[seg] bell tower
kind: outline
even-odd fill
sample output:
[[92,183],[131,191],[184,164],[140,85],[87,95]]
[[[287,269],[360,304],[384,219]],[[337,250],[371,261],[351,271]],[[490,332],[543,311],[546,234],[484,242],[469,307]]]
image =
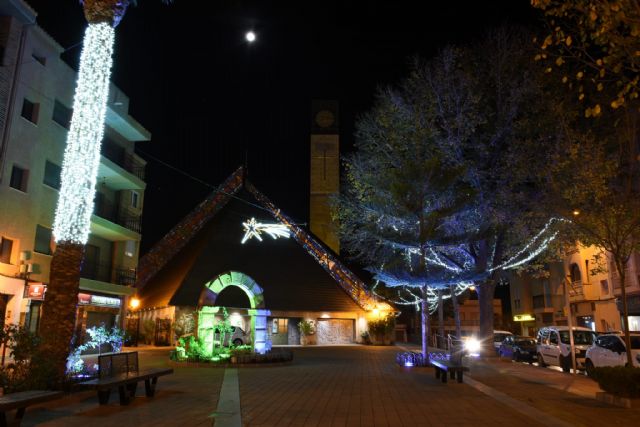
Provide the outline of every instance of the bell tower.
[[330,205],[330,197],[339,193],[340,174],[339,161],[339,137],[338,102],[334,100],[313,100],[312,105],[312,118],[310,144],[310,231],[335,252],[339,253],[339,240],[336,228],[331,220]]

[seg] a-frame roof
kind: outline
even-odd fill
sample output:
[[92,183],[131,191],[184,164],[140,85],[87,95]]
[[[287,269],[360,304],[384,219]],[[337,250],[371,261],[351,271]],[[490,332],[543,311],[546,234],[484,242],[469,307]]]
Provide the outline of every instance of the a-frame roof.
[[[227,271],[239,271],[251,277],[263,288],[267,308],[275,310],[341,311],[369,310],[375,307],[376,301],[366,289],[362,281],[341,262],[331,251],[316,240],[311,234],[294,223],[244,177],[244,168],[239,168],[162,239],[140,260],[137,288],[143,308],[179,305],[196,306],[204,284]],[[274,240],[265,235],[263,243],[252,238],[242,245],[243,228],[241,223],[253,217],[262,222],[277,222],[287,225],[292,238]]]

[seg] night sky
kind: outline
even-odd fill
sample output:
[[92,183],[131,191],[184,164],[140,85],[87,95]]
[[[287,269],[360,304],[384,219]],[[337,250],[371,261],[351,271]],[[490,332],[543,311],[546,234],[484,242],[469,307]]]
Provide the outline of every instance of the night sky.
[[[354,125],[358,115],[371,107],[376,87],[396,82],[405,75],[411,55],[431,56],[447,43],[464,43],[478,38],[489,28],[503,23],[536,25],[539,19],[526,0],[479,2],[356,1],[344,0],[314,2],[199,0],[177,0],[168,7],[157,0],[140,0],[138,6],[130,8],[117,30],[113,80],[131,99],[130,114],[154,134],[151,142],[138,144],[138,153],[148,161],[142,247],[143,253],[199,202],[212,189],[160,163],[158,159],[202,181],[216,185],[247,159],[251,181],[299,223],[308,222],[309,164],[309,140],[312,99],[337,99],[340,103],[341,147],[344,154],[352,148]],[[38,23],[62,45],[69,48],[63,58],[77,69],[82,37],[86,24],[78,0],[26,0],[39,12]],[[258,41],[250,46],[244,39],[244,33],[251,29],[257,33]]]

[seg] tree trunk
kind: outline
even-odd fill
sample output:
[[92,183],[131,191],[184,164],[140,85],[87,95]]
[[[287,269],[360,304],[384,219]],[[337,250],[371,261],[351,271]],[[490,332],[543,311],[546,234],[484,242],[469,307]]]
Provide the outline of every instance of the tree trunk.
[[443,290],[439,288],[438,293],[438,322],[439,320],[438,327],[438,347],[441,348],[445,343],[444,335],[445,335],[444,322],[444,318],[443,295]]
[[72,243],[59,243],[56,249],[51,262],[50,279],[42,309],[42,316],[39,333],[42,339],[39,353],[41,361],[46,361],[51,364],[55,377],[53,379],[56,384],[63,380],[66,373],[66,361],[71,349],[71,343],[75,325],[79,286],[81,265],[84,253],[84,245]]
[[92,24],[104,22],[114,27],[116,27],[124,15],[130,2],[129,0],[84,0],[83,12],[88,23]]
[[425,363],[429,361],[428,345],[428,341],[430,334],[430,326],[429,311],[427,299],[427,295],[426,288],[424,288],[422,294],[423,299],[421,303],[421,318],[422,348],[422,352]]
[[493,305],[493,300],[495,292],[496,282],[493,280],[489,279],[484,282],[477,285],[476,286],[478,297],[480,328],[480,338],[482,345],[482,353],[485,355],[491,355],[495,353],[493,345],[494,316]]
[[626,351],[627,363],[629,367],[633,367],[633,356],[631,350],[631,344],[629,327],[628,312],[628,308],[625,284],[626,276],[626,268],[627,262],[620,263],[616,262],[616,266],[620,278],[621,290],[621,294],[623,313],[622,312],[623,320],[624,336]]
[[455,326],[456,330],[456,338],[461,340],[461,329],[460,312],[460,308],[457,300],[457,296],[455,294],[455,286],[451,286],[451,297],[453,306]]

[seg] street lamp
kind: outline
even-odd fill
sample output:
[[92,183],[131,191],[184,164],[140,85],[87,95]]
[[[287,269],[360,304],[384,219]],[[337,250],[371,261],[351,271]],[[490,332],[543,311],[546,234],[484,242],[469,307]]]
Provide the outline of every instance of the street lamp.
[[135,311],[140,305],[140,301],[138,298],[134,297],[129,301],[129,306],[131,310],[135,315],[136,322],[136,326],[135,345],[137,348],[138,344],[139,337],[140,321],[140,313]]
[[570,280],[570,276],[568,274],[563,282],[563,286],[565,301],[565,309],[567,313],[567,323],[569,330],[570,350],[572,363],[573,373],[575,374],[577,373],[575,348],[573,332],[573,323],[570,302],[569,294],[568,293],[567,284]]

